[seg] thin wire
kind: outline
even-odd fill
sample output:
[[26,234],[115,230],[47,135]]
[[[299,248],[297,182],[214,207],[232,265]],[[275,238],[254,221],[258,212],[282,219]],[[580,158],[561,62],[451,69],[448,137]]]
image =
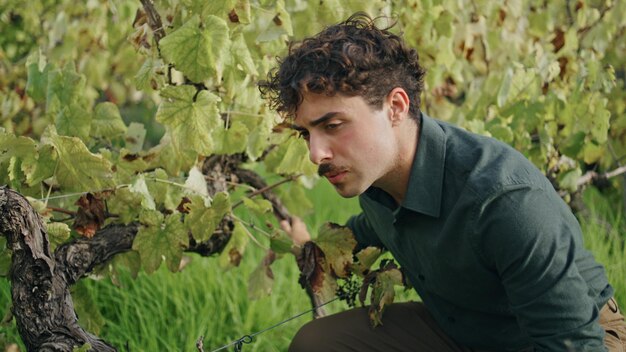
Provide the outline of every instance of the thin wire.
[[125,188],[130,186],[130,184],[120,184],[122,185],[118,185],[113,188],[102,189],[98,190],[93,190],[73,193],[41,198],[37,200],[42,201],[43,201],[47,199],[53,199],[68,198],[73,196],[82,195],[89,193],[97,193],[107,191],[113,191],[118,189]]
[[212,352],[216,352],[235,345],[235,351],[241,351],[243,344],[248,344],[252,342],[254,337],[260,334],[275,328],[284,324],[290,321],[300,317],[315,310],[333,302],[341,298],[342,297],[338,296],[330,300],[306,311],[300,313],[287,319],[280,322],[269,327],[254,333],[250,335],[245,335],[239,339],[232,342],[217,349],[210,351]]

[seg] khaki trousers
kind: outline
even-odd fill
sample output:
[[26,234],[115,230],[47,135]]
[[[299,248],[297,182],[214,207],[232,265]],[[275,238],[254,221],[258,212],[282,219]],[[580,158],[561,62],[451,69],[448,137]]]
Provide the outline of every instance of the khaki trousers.
[[[421,303],[413,302],[391,304],[384,313],[384,325],[372,329],[369,324],[366,308],[356,308],[312,321],[303,326],[293,339],[289,348],[289,352],[405,352],[427,351],[438,352],[481,352],[476,350],[459,345],[443,332],[434,319]],[[626,323],[615,301],[612,297],[600,311],[599,323],[605,330],[605,344],[610,352],[626,352]],[[531,347],[521,351],[532,351]]]

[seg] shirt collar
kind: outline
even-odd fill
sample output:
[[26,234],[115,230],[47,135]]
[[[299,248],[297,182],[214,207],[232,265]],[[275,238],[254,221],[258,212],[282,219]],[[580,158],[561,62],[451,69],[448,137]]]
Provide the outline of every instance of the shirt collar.
[[445,133],[439,124],[433,119],[423,113],[420,128],[420,136],[418,142],[417,151],[412,166],[406,195],[402,206],[407,209],[435,217],[440,216],[446,149],[446,137]]
[[[421,120],[417,150],[414,158],[410,174],[408,187],[402,206],[409,210],[422,213],[431,216],[436,217],[440,216],[444,171],[446,147],[446,137],[445,133],[436,121],[425,114],[421,112]],[[375,187],[371,187],[365,193],[366,196],[389,207],[389,202],[393,203],[390,196]]]

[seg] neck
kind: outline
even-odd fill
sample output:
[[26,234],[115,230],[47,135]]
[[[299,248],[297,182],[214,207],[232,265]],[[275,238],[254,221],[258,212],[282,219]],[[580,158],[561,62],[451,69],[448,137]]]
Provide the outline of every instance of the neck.
[[387,174],[377,181],[374,185],[388,193],[396,201],[397,205],[401,205],[405,197],[408,187],[409,179],[419,140],[419,128],[417,124],[414,120],[407,120],[397,129],[398,145],[394,166]]

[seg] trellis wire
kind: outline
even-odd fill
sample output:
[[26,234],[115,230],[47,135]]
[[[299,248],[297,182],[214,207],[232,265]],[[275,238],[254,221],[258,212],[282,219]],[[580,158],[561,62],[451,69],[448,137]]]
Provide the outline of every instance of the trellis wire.
[[216,352],[225,349],[229,347],[234,346],[234,351],[238,352],[242,351],[243,344],[249,344],[253,342],[253,338],[258,335],[265,332],[280,326],[290,321],[300,317],[315,310],[333,302],[341,298],[341,296],[338,296],[328,301],[296,315],[282,321],[269,327],[249,335],[245,335],[238,339],[228,344],[213,350],[210,352]]

